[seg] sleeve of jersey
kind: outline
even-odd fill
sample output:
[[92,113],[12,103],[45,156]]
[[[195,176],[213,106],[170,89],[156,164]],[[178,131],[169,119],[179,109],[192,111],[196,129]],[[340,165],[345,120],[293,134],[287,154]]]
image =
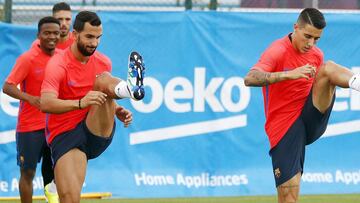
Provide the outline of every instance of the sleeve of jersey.
[[41,93],[46,93],[44,92],[50,93],[48,92],[54,93],[58,96],[60,85],[65,75],[65,70],[62,65],[57,58],[58,57],[54,57],[50,59],[46,67],[45,74],[41,89]]
[[256,64],[250,69],[253,70],[257,70],[267,72],[275,72],[275,70],[277,66],[279,59],[280,61],[283,54],[283,53],[281,48],[276,45],[278,44],[273,44],[265,50],[262,54],[260,58]]
[[6,81],[8,83],[12,84],[17,85],[23,81],[27,76],[30,70],[31,64],[30,59],[25,55],[21,55],[16,61],[16,62]]

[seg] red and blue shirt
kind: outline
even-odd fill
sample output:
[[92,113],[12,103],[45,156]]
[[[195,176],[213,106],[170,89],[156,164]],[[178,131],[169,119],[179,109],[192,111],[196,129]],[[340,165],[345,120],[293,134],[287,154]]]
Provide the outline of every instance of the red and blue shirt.
[[[265,126],[265,130],[267,134],[272,148],[278,143],[299,116],[301,113],[306,100],[311,90],[314,78],[310,78],[309,80],[302,78],[303,79],[288,80],[264,86],[262,90],[263,92],[265,112],[266,121]],[[299,53],[293,46],[289,36],[286,36],[272,43],[264,52],[257,63],[251,69],[268,72],[279,72],[288,71],[309,64],[317,68],[317,73],[323,62],[323,54],[321,50],[315,46],[306,53]]]
[[[89,59],[87,63],[83,64],[75,58],[70,47],[55,56],[48,62],[44,80],[42,85],[41,92],[51,92],[56,94],[59,99],[66,100],[78,100],[85,96],[89,91],[93,90],[94,83],[97,75],[106,71],[110,72],[112,67],[110,59],[104,55],[96,51],[94,53]],[[55,136],[59,135],[61,133],[74,129],[80,121],[81,122],[86,117],[89,107],[60,114],[47,114],[47,123],[46,134],[48,143],[51,143]]]

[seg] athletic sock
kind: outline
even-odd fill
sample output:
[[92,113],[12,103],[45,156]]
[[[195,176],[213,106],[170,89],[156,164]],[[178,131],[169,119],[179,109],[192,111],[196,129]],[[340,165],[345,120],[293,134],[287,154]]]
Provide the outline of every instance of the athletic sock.
[[354,74],[349,81],[349,87],[352,89],[356,90],[360,92],[360,74]]
[[127,85],[126,81],[123,80],[121,81],[115,86],[115,90],[114,90],[116,95],[120,98],[132,98]]
[[52,193],[57,193],[56,185],[55,184],[53,180],[51,183],[49,183],[48,191]]

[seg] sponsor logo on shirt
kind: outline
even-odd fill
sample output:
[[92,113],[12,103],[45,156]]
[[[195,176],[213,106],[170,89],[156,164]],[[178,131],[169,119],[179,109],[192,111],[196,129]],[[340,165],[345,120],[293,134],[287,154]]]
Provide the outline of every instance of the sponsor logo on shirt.
[[70,80],[69,82],[68,80],[68,85],[71,86],[75,86],[76,84],[76,82]]

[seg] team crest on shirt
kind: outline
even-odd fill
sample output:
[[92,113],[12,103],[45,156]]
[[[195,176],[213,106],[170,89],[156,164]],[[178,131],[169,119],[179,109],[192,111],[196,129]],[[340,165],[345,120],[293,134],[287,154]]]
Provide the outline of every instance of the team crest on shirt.
[[281,172],[279,168],[277,168],[274,170],[274,174],[276,178],[280,178],[281,174]]

